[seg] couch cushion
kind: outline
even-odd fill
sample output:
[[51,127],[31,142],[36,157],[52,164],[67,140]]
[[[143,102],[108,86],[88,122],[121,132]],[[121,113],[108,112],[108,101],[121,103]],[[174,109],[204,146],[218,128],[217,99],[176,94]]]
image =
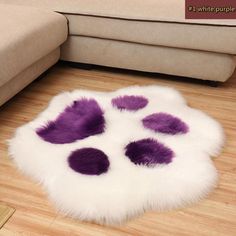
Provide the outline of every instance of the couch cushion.
[[147,1],[139,0],[134,0],[130,1],[126,0],[53,0],[55,1],[49,0],[0,0],[0,3],[15,4],[36,6],[41,7],[52,9],[59,12],[65,13],[86,15],[101,16],[115,18],[131,19],[135,20],[156,21],[161,21],[191,23],[209,24],[224,25],[236,25],[236,20],[185,20],[185,0],[145,0]]
[[117,40],[153,45],[209,51],[232,54],[236,54],[236,20],[184,20],[184,0],[148,0],[144,2],[141,0],[124,1],[124,0],[70,0],[55,0],[57,1],[43,0],[39,1],[35,0],[0,0],[0,2],[23,4],[43,7],[48,8],[64,13],[68,19],[70,24],[70,34]]
[[60,50],[61,49],[57,48],[36,62],[31,65],[14,77],[9,81],[0,87],[0,106],[25,87],[44,72],[58,61],[60,54]]
[[72,15],[66,14],[65,16],[68,18],[70,26],[70,35],[77,35],[118,40],[152,45],[201,50],[208,51],[232,54],[236,54],[236,27],[189,24],[185,24],[166,22],[160,22],[140,21],[119,19],[89,16],[79,15]]
[[55,49],[65,41],[67,37],[67,20],[63,15],[46,10],[29,7],[15,6],[0,4],[0,30],[1,34],[0,41],[0,86],[4,84],[28,67]]

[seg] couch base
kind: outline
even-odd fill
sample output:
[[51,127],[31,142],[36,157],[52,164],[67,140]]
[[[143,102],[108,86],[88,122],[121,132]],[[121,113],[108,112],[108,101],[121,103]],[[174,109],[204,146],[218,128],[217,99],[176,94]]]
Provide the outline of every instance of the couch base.
[[0,106],[20,91],[35,79],[38,77],[53,65],[57,62],[60,56],[60,49],[58,48],[53,51],[47,55],[42,58],[19,74],[6,83],[0,87]]
[[227,54],[202,51],[185,49],[172,48],[168,47],[156,46],[105,39],[80,36],[69,36],[68,40],[63,45],[61,51],[61,59],[67,61],[77,62],[91,64],[130,69],[135,70],[160,73],[181,76],[196,78],[206,80],[219,81],[224,82],[232,75],[235,69],[235,57]]

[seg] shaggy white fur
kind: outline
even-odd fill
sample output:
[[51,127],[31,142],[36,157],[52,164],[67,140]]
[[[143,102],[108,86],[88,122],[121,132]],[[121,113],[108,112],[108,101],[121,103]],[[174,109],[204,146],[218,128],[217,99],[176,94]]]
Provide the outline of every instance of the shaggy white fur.
[[[181,207],[205,197],[216,184],[217,178],[217,172],[209,156],[218,155],[222,147],[224,140],[223,130],[219,123],[200,111],[189,107],[180,93],[173,89],[167,87],[151,86],[142,87],[135,86],[108,93],[78,90],[71,92],[65,92],[53,98],[47,109],[40,114],[35,120],[17,129],[14,137],[10,142],[10,154],[20,170],[41,183],[46,189],[59,210],[73,217],[88,221],[93,221],[103,224],[118,224],[147,210],[167,210]],[[41,139],[36,133],[36,129],[55,119],[64,109],[74,101],[84,97],[95,99],[104,111],[106,123],[106,129],[104,133],[68,144],[52,144]],[[172,162],[166,165],[157,165],[152,168],[132,163],[124,154],[124,147],[132,141],[139,140],[146,138],[154,138],[173,150],[175,154]],[[110,165],[107,173],[97,176],[84,175],[74,171],[69,167],[67,158],[73,151],[83,147],[93,147],[102,150],[109,157]],[[181,135],[171,135],[154,132],[143,127],[141,120],[146,116],[156,112],[166,112],[179,118],[189,126],[189,132]],[[146,107],[135,112],[123,111],[114,108],[111,103],[111,99],[121,95],[140,95],[148,98],[149,102]]]

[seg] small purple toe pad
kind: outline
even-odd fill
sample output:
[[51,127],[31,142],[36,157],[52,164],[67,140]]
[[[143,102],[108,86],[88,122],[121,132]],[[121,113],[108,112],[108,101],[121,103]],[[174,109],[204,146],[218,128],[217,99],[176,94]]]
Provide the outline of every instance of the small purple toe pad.
[[126,96],[122,96],[112,99],[112,105],[117,108],[121,110],[123,110],[136,111],[145,107],[148,103],[148,99],[142,96],[132,96],[124,95]]
[[142,121],[145,128],[153,130],[153,131],[163,133],[172,135],[179,134],[183,134],[187,133],[189,129],[186,123],[185,123],[178,118],[169,114],[165,113],[154,113],[144,118]]
[[147,139],[143,139],[138,141],[132,142],[127,145],[125,149],[126,150],[125,154],[131,161],[132,162],[137,165],[141,165],[152,166],[158,164],[167,164],[171,162],[174,155],[173,151],[157,141],[153,139],[149,138]]
[[82,148],[72,152],[68,159],[69,166],[75,171],[82,174],[91,175],[100,175],[107,172],[110,164],[107,156],[101,150],[93,148]]

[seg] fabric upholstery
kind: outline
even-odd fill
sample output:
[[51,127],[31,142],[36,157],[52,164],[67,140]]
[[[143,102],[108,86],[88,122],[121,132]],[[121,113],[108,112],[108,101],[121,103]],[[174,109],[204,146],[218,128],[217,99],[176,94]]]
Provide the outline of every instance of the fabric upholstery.
[[19,74],[1,86],[0,87],[0,106],[9,99],[21,90],[45,71],[58,61],[58,60],[60,56],[60,49],[58,48],[53,51],[36,62],[32,65],[27,68]]
[[59,0],[55,1],[43,0],[39,1],[35,0],[0,0],[0,3],[3,2],[10,4],[28,5],[48,8],[65,14],[69,21],[70,35],[78,35],[119,40],[154,45],[182,48],[219,52],[223,53],[236,54],[236,20],[184,20],[184,0],[162,0],[158,1],[154,0],[149,0],[144,2],[140,0],[127,1],[123,0],[118,1],[114,0]]
[[228,79],[232,74],[234,72],[235,66],[234,56],[225,54],[192,50],[171,48],[158,46],[153,46],[119,41],[77,36],[70,36],[66,43],[62,46],[61,57],[62,60],[73,61],[85,63],[102,65],[114,67],[131,69],[136,70],[162,73],[197,78],[207,80],[224,81]]
[[80,14],[109,17],[141,20],[154,21],[163,21],[189,23],[207,24],[226,25],[236,25],[236,20],[185,20],[185,0],[145,0],[147,1],[139,0],[134,0],[130,1],[124,0],[53,0],[55,1],[49,0],[0,0],[0,3],[14,4],[34,6],[42,7],[52,9],[59,12],[66,13]]
[[99,17],[95,17],[79,15],[65,15],[69,22],[70,35],[78,35],[112,39],[154,45],[201,50],[219,52],[232,54],[236,54],[236,27],[221,26],[219,27],[207,25],[197,25],[162,22],[135,21],[131,21],[120,19],[116,19]]
[[61,45],[67,39],[67,20],[63,15],[46,10],[29,7],[23,7],[0,4],[0,30],[1,34],[0,41],[0,87],[4,84],[35,62],[37,61]]
[[234,56],[236,52],[236,20],[185,20],[184,13],[184,6],[185,0],[148,0],[144,2],[140,0],[127,1],[123,0],[118,1],[114,0],[58,0],[54,1],[46,0],[0,0],[0,3],[26,5],[53,10],[64,14],[69,21],[70,37],[63,47],[62,59],[77,62],[81,62],[116,67],[178,75],[209,80],[213,80],[224,81],[230,77],[234,70],[235,66]]

